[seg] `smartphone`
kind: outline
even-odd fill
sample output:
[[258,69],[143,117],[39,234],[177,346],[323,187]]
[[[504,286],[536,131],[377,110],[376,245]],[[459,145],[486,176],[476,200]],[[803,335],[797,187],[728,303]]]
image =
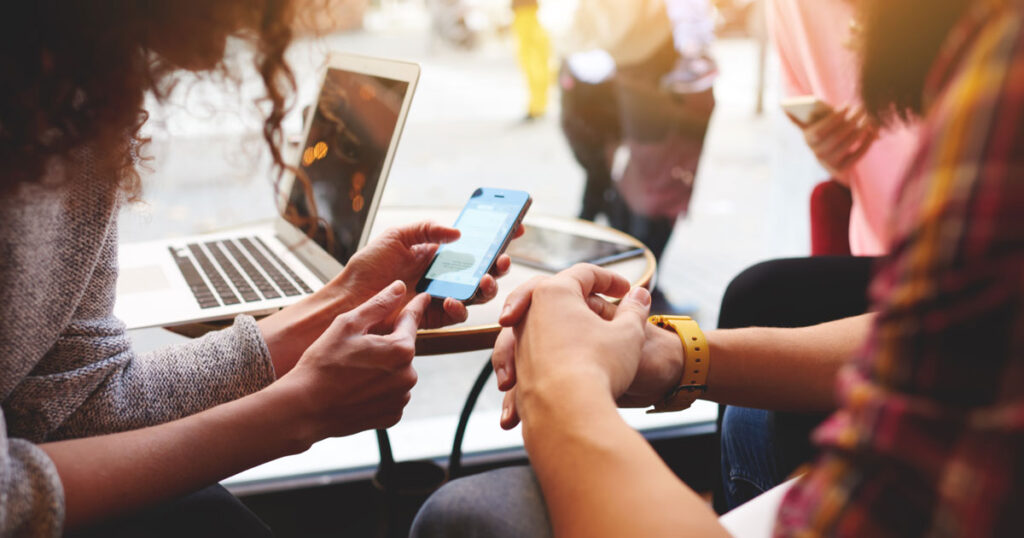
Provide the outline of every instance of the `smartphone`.
[[492,268],[498,256],[504,251],[532,202],[530,195],[523,191],[489,188],[477,188],[453,225],[462,233],[457,241],[441,246],[417,287],[417,291],[429,293],[432,297],[443,298],[451,297],[466,302],[474,299],[478,291],[481,278]]
[[808,125],[814,123],[828,114],[833,110],[831,106],[812,95],[786,98],[781,103],[782,108],[794,118],[803,124]]

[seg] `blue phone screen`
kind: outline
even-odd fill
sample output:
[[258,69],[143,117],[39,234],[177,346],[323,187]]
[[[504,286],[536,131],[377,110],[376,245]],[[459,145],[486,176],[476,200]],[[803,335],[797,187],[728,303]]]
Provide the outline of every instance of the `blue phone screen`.
[[474,200],[463,211],[455,224],[462,236],[455,242],[441,246],[435,259],[425,275],[427,279],[444,281],[469,286],[475,286],[489,268],[510,229],[514,224],[522,207],[521,203],[506,203],[492,199],[478,202]]

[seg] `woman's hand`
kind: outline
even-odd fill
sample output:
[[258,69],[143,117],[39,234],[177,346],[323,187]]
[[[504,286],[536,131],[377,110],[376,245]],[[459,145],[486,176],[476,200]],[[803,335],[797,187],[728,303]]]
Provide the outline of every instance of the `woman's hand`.
[[[353,256],[342,272],[326,287],[332,289],[334,293],[344,294],[346,302],[358,304],[375,293],[393,280],[402,280],[408,288],[408,299],[414,295],[416,286],[433,258],[440,244],[454,241],[459,238],[459,230],[431,222],[422,222],[412,225],[390,229]],[[434,328],[465,321],[467,317],[466,305],[456,299],[448,298],[443,301],[432,303],[424,318],[424,328]],[[497,293],[496,277],[504,275],[510,267],[510,258],[503,254],[496,261],[494,269],[482,278],[475,303],[489,302]],[[516,236],[521,235],[521,230],[517,230]]]
[[[321,335],[336,316],[358,307],[392,282],[398,280],[403,281],[406,290],[403,303],[413,298],[416,286],[436,252],[439,244],[453,241],[459,237],[458,230],[429,221],[388,230],[353,256],[343,270],[323,288],[298,303],[260,321],[259,325],[269,349],[278,377],[287,373],[310,344]],[[449,297],[443,301],[431,301],[422,318],[421,327],[433,328],[465,321],[468,315],[465,304]],[[497,294],[496,279],[508,271],[511,262],[507,255],[501,255],[497,260],[491,273],[482,277],[477,302],[487,302]],[[393,317],[382,321],[388,324],[394,321]]]
[[[188,416],[157,425],[117,433],[50,442],[38,446],[47,453],[60,476],[66,507],[65,527],[69,530],[124,513],[129,513],[177,497],[267,461],[306,450],[313,443],[327,437],[348,435],[371,428],[385,428],[398,422],[417,378],[412,366],[416,331],[430,298],[421,294],[405,305],[406,286],[397,281],[355,309],[334,318],[325,332],[307,349],[291,372],[262,390]],[[381,323],[398,314],[393,326]],[[381,330],[383,334],[371,333],[371,328]]]
[[834,179],[849,188],[849,179],[846,173],[852,165],[859,161],[870,148],[878,136],[877,126],[872,122],[863,108],[859,106],[848,106],[831,112],[812,122],[805,124],[790,116],[791,120],[802,130],[806,141],[820,163]]
[[[387,428],[398,422],[418,377],[411,364],[414,355],[416,332],[429,302],[429,296],[422,294],[405,304],[407,288],[403,282],[396,281],[358,307],[335,318],[328,328],[305,352],[291,371],[267,390],[284,391],[300,410],[299,415],[308,421],[308,439],[313,441],[333,436],[342,436],[373,428]],[[392,327],[386,320],[396,319]]]
[[[536,395],[547,397],[557,393],[564,384],[593,387],[616,399],[625,394],[636,377],[645,340],[645,328],[650,299],[649,293],[640,287],[630,290],[628,281],[613,272],[591,265],[578,265],[555,276],[536,280],[515,292],[502,315],[503,322],[519,319],[514,329],[503,329],[496,345],[493,360],[500,388],[507,391],[502,417],[502,427],[512,428],[518,420],[518,410],[522,409],[523,400]],[[599,293],[624,298],[618,308],[606,311],[597,302]],[[602,313],[611,314],[606,320]]]

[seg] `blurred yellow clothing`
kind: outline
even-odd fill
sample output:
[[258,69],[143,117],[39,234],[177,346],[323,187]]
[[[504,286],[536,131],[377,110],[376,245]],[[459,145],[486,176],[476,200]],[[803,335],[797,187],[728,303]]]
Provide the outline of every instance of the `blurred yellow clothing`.
[[672,25],[668,17],[664,0],[580,0],[568,35],[567,52],[572,53],[600,49],[608,52],[620,67],[635,65],[653,56],[672,36]]
[[550,62],[552,53],[550,40],[546,31],[540,23],[537,14],[537,5],[515,6],[514,11],[513,28],[519,42],[518,55],[521,68],[526,78],[529,93],[528,116],[533,117],[539,117],[544,115],[548,102],[548,92],[553,78],[553,74]]

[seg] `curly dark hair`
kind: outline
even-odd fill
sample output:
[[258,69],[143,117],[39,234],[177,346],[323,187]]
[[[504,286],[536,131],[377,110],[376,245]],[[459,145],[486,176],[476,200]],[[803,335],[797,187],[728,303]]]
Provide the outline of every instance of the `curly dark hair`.
[[207,72],[226,71],[224,59],[228,38],[239,38],[250,43],[255,54],[255,67],[264,82],[268,107],[262,132],[278,169],[284,168],[281,153],[281,122],[295,87],[294,77],[283,56],[293,37],[294,8],[292,0],[113,0],[91,1],[38,0],[6,4],[0,19],[0,161],[5,169],[0,176],[0,195],[8,195],[24,184],[42,180],[48,161],[61,157],[74,162],[86,150],[105,178],[133,197],[139,193],[139,176],[136,170],[140,147],[147,142],[139,133],[148,116],[142,105],[147,91],[163,100],[173,87],[177,71]]

